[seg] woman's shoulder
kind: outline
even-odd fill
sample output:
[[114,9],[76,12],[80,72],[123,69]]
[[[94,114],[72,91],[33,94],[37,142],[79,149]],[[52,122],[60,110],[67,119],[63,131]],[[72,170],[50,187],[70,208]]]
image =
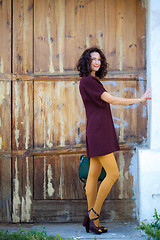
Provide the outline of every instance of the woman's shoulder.
[[95,77],[91,75],[87,76],[83,76],[81,79],[82,82],[87,83],[92,83],[90,82],[94,83],[92,82],[96,83],[96,82],[100,83],[100,81]]

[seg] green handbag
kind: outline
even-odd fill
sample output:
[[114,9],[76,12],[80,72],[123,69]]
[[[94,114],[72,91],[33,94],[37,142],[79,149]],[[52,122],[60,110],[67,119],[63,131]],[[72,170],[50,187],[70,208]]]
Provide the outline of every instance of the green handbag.
[[[85,191],[86,182],[88,175],[90,163],[90,157],[89,159],[86,155],[82,155],[80,158],[79,171],[79,176],[80,180],[84,183],[84,187],[83,187]],[[106,173],[103,167],[102,168],[101,173],[98,179],[98,181],[104,181],[102,180],[106,177]]]

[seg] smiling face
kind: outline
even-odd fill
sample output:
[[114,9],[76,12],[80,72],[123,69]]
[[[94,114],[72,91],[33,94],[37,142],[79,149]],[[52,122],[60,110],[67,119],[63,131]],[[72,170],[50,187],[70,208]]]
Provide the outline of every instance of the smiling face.
[[91,58],[91,63],[90,68],[92,72],[90,73],[93,75],[95,75],[95,72],[98,71],[101,65],[101,58],[99,53],[97,52],[93,52],[90,54]]

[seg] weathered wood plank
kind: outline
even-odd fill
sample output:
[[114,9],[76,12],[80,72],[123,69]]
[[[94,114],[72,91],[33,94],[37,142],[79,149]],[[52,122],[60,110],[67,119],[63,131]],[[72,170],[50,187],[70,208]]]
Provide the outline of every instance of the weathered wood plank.
[[[34,124],[34,140],[35,148],[51,148],[56,146],[59,147],[74,145],[85,142],[85,124],[86,124],[84,108],[79,92],[77,82],[71,81],[66,83],[63,81],[58,82],[48,82],[50,83],[40,82],[41,83],[36,82],[34,90],[35,90],[35,100],[34,113],[35,117]],[[135,143],[137,142],[137,113],[138,109],[136,104],[131,106],[111,106],[117,134],[120,143],[129,141]],[[126,81],[120,81],[119,82],[113,81],[103,81],[104,85],[107,91],[116,96],[134,98],[138,97],[137,86],[137,81],[129,81],[126,88]],[[72,103],[70,103],[70,99],[72,99]]]
[[55,9],[55,5],[54,1],[49,0],[45,1],[41,0],[37,0],[35,1],[34,2],[34,36],[35,34],[34,41],[34,72],[38,73],[43,72],[52,73],[56,70],[57,66],[56,61],[56,55],[55,51],[56,45],[56,36],[55,15],[55,11],[59,11]]
[[33,0],[27,0],[23,1],[19,0],[15,0],[14,2],[13,0],[13,72],[16,73],[32,73],[33,71]]
[[5,81],[3,80],[10,81],[12,80],[12,74],[2,73],[0,73],[0,81]]
[[[0,29],[0,60],[0,73],[11,73],[11,1],[9,0],[5,0],[7,1],[1,1],[0,12],[0,22],[1,26]],[[4,78],[3,80],[5,80]]]
[[137,161],[136,150],[121,150],[123,151],[116,152],[115,155],[120,174],[118,179],[117,181],[112,188],[111,192],[110,193],[107,198],[108,199],[120,199],[118,200],[127,199],[133,199],[133,200],[137,198]]
[[137,33],[137,69],[146,69],[146,57],[144,57],[146,53],[146,9],[145,2],[137,0],[136,2],[137,8],[137,13],[136,17],[137,21],[136,29]]
[[[141,96],[145,89],[146,79],[145,64],[145,33],[145,11],[142,1],[134,0],[80,1],[62,0],[58,1],[28,0],[24,1],[14,0],[11,7],[11,1],[7,0],[1,2],[0,13],[1,28],[0,33],[1,37],[0,42],[0,167],[0,221],[11,221],[11,157],[13,157],[12,169],[13,203],[13,212],[12,217],[14,222],[28,222],[34,219],[39,220],[71,221],[81,218],[84,207],[83,203],[85,198],[81,183],[78,179],[78,172],[79,156],[86,151],[85,146],[85,126],[86,122],[84,109],[78,89],[80,79],[75,69],[76,63],[85,48],[96,44],[103,48],[110,65],[110,73],[102,80],[108,91],[114,95],[120,96],[133,97]],[[112,107],[113,116],[118,137],[121,144],[121,151],[116,154],[121,176],[114,186],[108,198],[113,202],[113,212],[106,210],[105,214],[112,218],[116,208],[119,220],[124,212],[130,216],[134,213],[134,200],[136,196],[136,155],[134,151],[135,146],[146,138],[147,113],[145,104],[138,107]],[[12,123],[12,150],[11,147],[11,111],[13,116]],[[33,192],[35,188],[34,197],[34,212],[32,216]],[[11,110],[11,85],[13,86],[12,90],[13,106]],[[43,199],[47,203],[42,211]],[[13,26],[13,34],[11,38],[11,26]],[[12,13],[13,23],[11,23],[11,11]],[[13,55],[11,57],[11,43]],[[52,205],[48,205],[48,199]],[[59,205],[59,212],[56,210]]]
[[8,80],[11,80],[11,74],[10,76],[11,70],[11,0],[7,0],[5,1],[1,1],[0,8],[0,222],[11,222],[11,158],[10,154],[11,148],[11,82]]
[[[61,155],[38,157],[34,157],[34,199],[40,200],[49,199],[84,199],[85,197],[83,189],[83,184],[80,182],[78,174],[78,168],[80,161],[80,154],[64,154],[66,155]],[[123,150],[115,154],[117,162],[120,172],[120,176],[118,180],[113,187],[107,199],[131,199],[136,197],[136,174],[137,164],[135,154],[135,150]]]
[[125,0],[120,0],[122,1],[116,0],[116,69],[120,71],[123,71],[124,63],[124,47],[125,29]]
[[[40,201],[36,200],[33,204],[33,221],[38,222],[78,222],[76,223],[82,222],[85,214],[86,214],[87,210],[87,201],[85,200],[60,200],[62,201],[50,200]],[[106,222],[119,220],[117,221],[132,221],[136,219],[135,207],[135,203],[134,200],[106,200],[102,209],[102,211],[101,220]]]
[[12,160],[12,173],[13,177],[12,181],[13,187],[13,205],[12,220],[14,223],[19,222],[32,222],[32,210],[33,190],[33,158],[31,157],[25,157],[19,156],[21,157],[14,157]]
[[67,72],[75,69],[76,62],[75,59],[76,51],[73,51],[74,48],[75,50],[75,37],[76,39],[75,31],[76,27],[75,22],[75,1],[71,0],[69,0],[65,2],[65,53],[64,57],[65,61],[64,66],[64,70],[67,71]]
[[84,199],[85,195],[78,176],[78,167],[80,160],[80,155],[74,154],[70,155],[64,154],[66,155],[62,155],[50,157],[35,157],[34,160],[34,198],[35,200],[54,199],[60,199],[58,200],[67,199]]
[[6,150],[6,151],[11,149],[11,82],[5,81],[0,81],[0,151],[2,150]]
[[95,30],[96,22],[97,18],[96,20],[96,1],[84,1],[84,7],[86,14],[85,18],[86,26],[85,24],[86,34],[85,36],[86,40],[86,47],[88,48],[96,45],[96,34]]
[[11,220],[11,158],[7,157],[0,157],[0,222],[10,222]]
[[[67,72],[67,75],[66,73],[62,74],[63,73],[46,74],[48,75],[42,74],[18,74],[6,75],[0,74],[0,80],[3,80],[3,78],[14,81],[64,81],[79,81],[80,79],[78,72]],[[117,71],[111,72],[110,70],[103,80],[102,81],[106,79],[106,80],[127,81],[133,80],[142,81],[146,81],[146,71],[140,70],[141,71],[136,71],[124,72]]]
[[125,1],[125,7],[124,14],[125,12],[124,19],[124,30],[123,49],[124,49],[123,56],[123,69],[126,70],[131,70],[136,69],[137,46],[136,27],[136,0],[128,0],[130,1]]
[[12,134],[12,148],[16,150],[24,149],[28,149],[33,147],[33,86],[32,82],[28,82],[24,81],[26,82],[14,82],[12,91],[13,93],[13,109]]
[[[65,92],[64,96],[66,105],[67,105],[66,116],[67,121],[65,123],[65,145],[74,145],[75,143],[75,135],[77,131],[76,122],[77,124],[77,118],[75,110],[76,106],[75,107],[76,101],[76,82],[65,82]],[[75,100],[71,100],[72,97]],[[73,86],[74,84],[74,88]]]
[[43,82],[36,82],[34,86],[34,146],[35,148],[39,147],[50,148],[57,144],[57,142],[55,142],[55,132],[58,130],[59,126],[54,124],[54,117],[55,113],[54,109],[55,105],[55,97],[56,91],[54,82],[48,82],[44,84]]
[[[47,84],[43,82],[39,83],[35,83],[35,104],[34,108],[35,116],[35,128],[34,134],[35,132],[34,141],[35,147],[39,147],[50,148],[54,146],[60,146],[71,145],[75,144],[75,132],[77,131],[78,127],[77,123],[79,123],[75,115],[75,90],[78,86],[74,82],[70,82],[66,83],[63,81],[58,82],[51,82],[47,83]],[[72,103],[70,102],[72,98]]]
[[96,0],[95,3],[95,16],[92,17],[92,21],[94,19],[96,19],[95,25],[94,28],[95,26],[96,40],[96,45],[100,47],[102,49],[104,49],[105,43],[105,35],[104,35],[106,28],[105,10],[105,2],[107,1],[102,1]]
[[104,30],[105,43],[104,47],[106,56],[107,56],[107,61],[109,64],[109,69],[115,70],[116,68],[116,54],[117,56],[116,49],[116,12],[116,0],[109,0],[105,1],[105,32]]
[[[12,157],[19,156],[51,156],[56,155],[73,154],[79,154],[79,153],[83,154],[85,153],[86,155],[86,145],[84,144],[77,144],[75,145],[63,147],[57,147],[48,149],[40,148],[36,149],[20,150],[13,150],[11,154],[11,152],[6,152],[2,151],[0,155],[0,156],[7,156],[9,157],[14,156]],[[122,151],[125,150],[135,150],[135,148],[142,142],[142,138],[141,140],[134,143],[133,142],[121,143],[120,144],[120,148]]]
[[[54,24],[56,28],[56,37],[55,35],[56,43],[56,48],[55,48],[57,63],[57,68],[58,72],[64,72],[65,60],[65,33],[66,35],[65,26],[65,16],[66,12],[65,5],[65,0],[58,0],[60,1],[55,1],[55,7],[56,11],[55,12],[55,22]],[[69,50],[72,51],[72,48]],[[72,10],[73,12],[73,9]]]
[[85,27],[84,27],[86,23],[85,16],[85,1],[77,0],[75,3],[75,36],[75,61],[77,63],[81,55],[86,48],[86,39],[85,35],[86,35],[85,31]]

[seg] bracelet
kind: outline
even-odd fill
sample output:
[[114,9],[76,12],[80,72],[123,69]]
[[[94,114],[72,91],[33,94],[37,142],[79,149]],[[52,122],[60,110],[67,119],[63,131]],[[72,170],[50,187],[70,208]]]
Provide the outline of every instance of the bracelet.
[[140,97],[140,103],[144,102],[143,101]]

